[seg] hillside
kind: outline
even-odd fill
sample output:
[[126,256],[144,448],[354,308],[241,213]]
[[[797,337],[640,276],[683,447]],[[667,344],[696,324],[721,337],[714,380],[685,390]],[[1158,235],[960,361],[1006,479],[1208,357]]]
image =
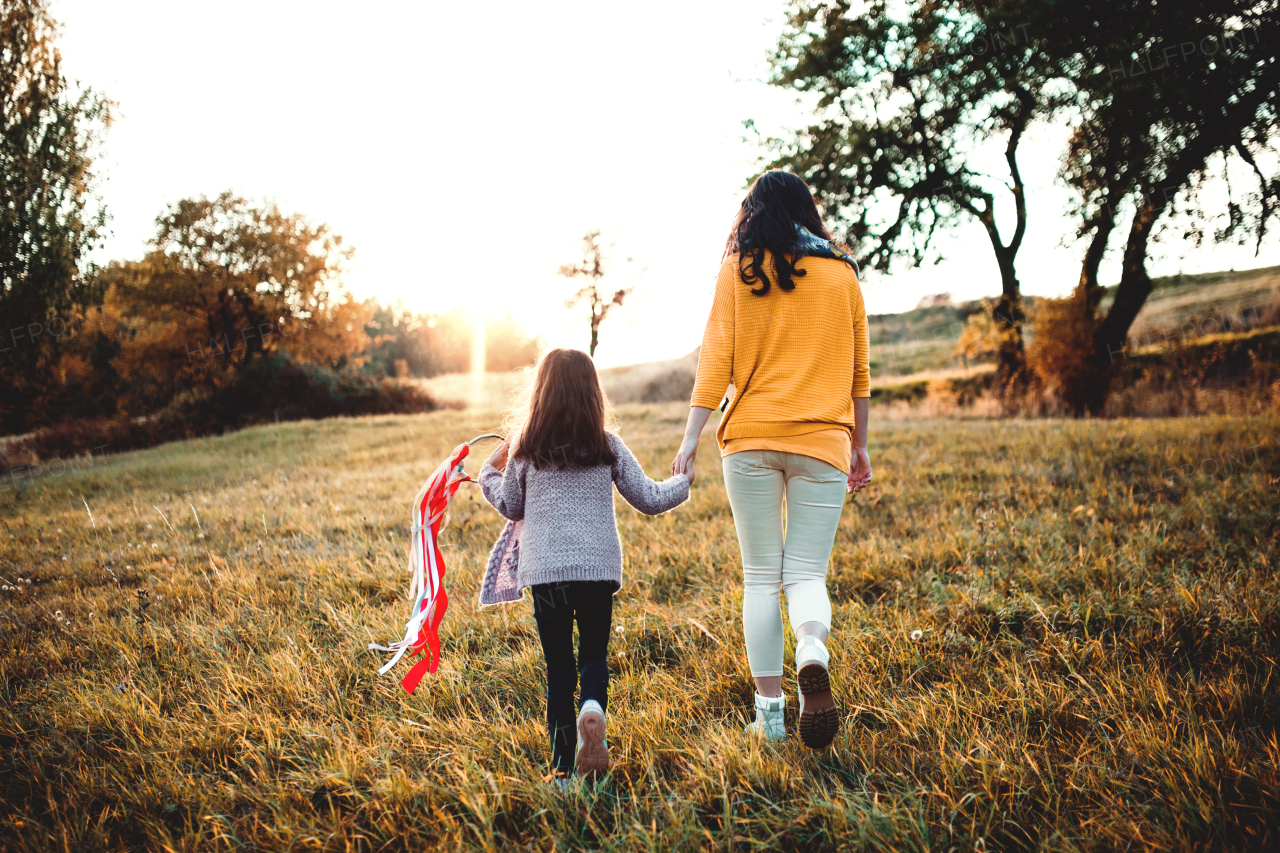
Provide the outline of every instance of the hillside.
[[[1167,336],[1194,337],[1258,325],[1280,307],[1280,266],[1247,270],[1154,278],[1154,288],[1129,333],[1135,341],[1148,341]],[[980,300],[951,305],[933,305],[895,314],[872,315],[868,317],[871,340],[873,377],[903,376],[926,371],[936,371],[965,366],[954,358],[951,350],[967,317],[983,309]],[[1114,292],[1114,285],[1103,298],[1103,308],[1107,307]],[[1028,307],[1034,306],[1035,297],[1026,297]]]
[[1280,323],[1280,266],[1252,270],[1165,277],[1154,280],[1155,287],[1131,329],[1129,336],[1141,345],[1169,334],[1182,338],[1206,336],[1241,327]]
[[[689,398],[696,372],[698,350],[694,351],[680,358],[604,369],[600,371],[601,383],[614,404],[658,402]],[[417,381],[427,392],[437,399],[462,403],[474,408],[504,408],[522,381],[523,370],[506,372],[489,372],[478,378],[470,374],[448,374]]]
[[[1133,327],[1132,337],[1138,346],[1175,339],[1187,339],[1280,322],[1280,266],[1252,270],[1157,278],[1153,291]],[[922,395],[930,381],[966,381],[982,367],[953,358],[953,347],[968,316],[983,309],[980,300],[956,304],[933,305],[895,314],[869,315],[872,387],[913,387],[903,398]],[[601,370],[602,382],[615,403],[654,402],[688,398],[696,371],[697,349],[682,358]],[[470,374],[450,374],[421,381],[429,393],[440,399],[464,402],[475,401],[481,407],[502,408],[519,380],[518,372],[486,374],[477,386]],[[1035,297],[1027,297],[1028,305],[1034,305]]]

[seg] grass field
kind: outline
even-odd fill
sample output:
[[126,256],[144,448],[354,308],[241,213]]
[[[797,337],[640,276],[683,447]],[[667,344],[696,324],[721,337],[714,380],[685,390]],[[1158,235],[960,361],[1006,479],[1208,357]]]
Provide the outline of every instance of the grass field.
[[[442,669],[409,698],[365,644],[398,638],[405,616],[407,509],[416,488],[452,445],[494,425],[494,414],[447,411],[424,415],[278,425],[97,460],[29,482],[6,482],[0,538],[0,846],[3,850],[332,850],[503,849],[697,850],[1262,850],[1280,847],[1280,634],[1279,417],[1122,421],[947,421],[872,425],[873,487],[847,503],[828,581],[835,605],[832,673],[845,724],[833,747],[815,755],[792,739],[777,747],[743,739],[752,690],[741,639],[737,543],[710,438],[690,503],[652,520],[619,503],[627,578],[616,604],[610,725],[614,771],[599,789],[558,793],[543,781],[549,754],[543,729],[541,658],[529,605],[480,612],[474,603],[480,571],[501,520],[465,485],[444,535],[452,596]],[[652,475],[667,470],[687,410],[680,403],[624,409],[623,435]]]

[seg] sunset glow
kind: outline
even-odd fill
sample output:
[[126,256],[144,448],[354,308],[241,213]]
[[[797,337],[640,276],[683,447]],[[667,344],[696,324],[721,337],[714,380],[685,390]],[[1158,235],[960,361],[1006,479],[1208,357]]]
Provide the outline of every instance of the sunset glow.
[[477,312],[474,322],[472,339],[470,372],[471,382],[471,392],[470,403],[477,406],[483,403],[486,366],[486,318],[483,312]]

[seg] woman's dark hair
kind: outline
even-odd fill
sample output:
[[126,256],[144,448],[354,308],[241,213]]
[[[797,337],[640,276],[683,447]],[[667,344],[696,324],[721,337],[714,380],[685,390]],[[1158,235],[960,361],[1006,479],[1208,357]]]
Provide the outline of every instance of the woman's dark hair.
[[601,387],[594,363],[584,351],[571,349],[552,349],[542,356],[534,372],[534,381],[527,391],[527,402],[519,413],[520,422],[508,434],[514,436],[511,458],[529,458],[538,469],[554,464],[561,469],[573,464],[585,467],[614,463],[616,459],[607,440],[606,430],[612,419],[611,409]]
[[761,283],[750,291],[759,297],[768,294],[771,282],[763,266],[766,249],[772,256],[779,287],[786,291],[794,289],[793,277],[803,277],[806,271],[796,269],[795,265],[804,254],[800,249],[800,233],[797,226],[803,227],[817,237],[830,241],[832,237],[822,222],[811,190],[800,177],[782,170],[770,170],[758,177],[749,188],[736,216],[727,241],[724,258],[737,253],[742,280],[749,285]]

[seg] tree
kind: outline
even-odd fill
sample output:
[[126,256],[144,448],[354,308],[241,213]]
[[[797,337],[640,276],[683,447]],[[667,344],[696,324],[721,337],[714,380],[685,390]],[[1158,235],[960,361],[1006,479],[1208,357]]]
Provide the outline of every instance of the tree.
[[[1054,88],[1022,23],[999,7],[981,10],[962,0],[874,0],[856,5],[848,0],[795,0],[773,59],[773,83],[815,97],[814,122],[787,141],[772,140],[776,152],[769,166],[791,168],[814,187],[827,210],[848,222],[843,235],[863,264],[884,272],[896,258],[918,266],[926,260],[936,233],[955,228],[965,216],[979,221],[988,236],[1001,277],[1001,295],[991,309],[1002,330],[999,367],[1002,388],[1015,389],[1026,375],[1021,328],[1024,316],[1015,262],[1027,228],[1025,188],[1017,153],[1028,125],[1068,103]],[[983,174],[975,164],[974,151],[991,136],[1002,140],[1005,181]],[[1001,195],[1013,204],[1012,228],[1001,227],[995,210]]]
[[65,329],[78,309],[94,300],[93,288],[79,268],[87,251],[99,242],[107,215],[95,192],[94,154],[111,119],[111,104],[89,89],[76,90],[62,74],[60,56],[55,44],[57,29],[44,0],[8,0],[0,5],[0,312],[5,340],[0,342],[0,351],[9,350],[0,368],[0,417],[7,429],[18,427],[23,411],[38,392],[41,377],[56,356],[47,345],[59,333],[45,334],[52,318],[55,329]]
[[61,346],[49,380],[40,384],[26,420],[28,429],[83,416],[149,415],[170,407],[179,398],[203,398],[241,382],[257,361],[276,353],[288,354],[290,364],[314,364],[334,368],[360,363],[369,344],[365,331],[368,307],[354,301],[341,285],[342,269],[351,251],[323,225],[313,225],[300,215],[282,213],[274,204],[256,205],[225,192],[215,199],[183,199],[162,213],[150,249],[140,261],[114,262],[95,272],[95,287],[103,294],[99,305],[87,311]]
[[[1072,299],[1079,320],[1057,327],[1092,330],[1070,364],[1060,365],[1062,401],[1076,414],[1101,413],[1110,393],[1114,361],[1124,350],[1128,331],[1153,287],[1145,266],[1151,242],[1164,232],[1198,245],[1204,240],[1252,239],[1259,248],[1280,201],[1280,177],[1274,167],[1280,98],[1280,5],[1273,0],[1120,0],[1050,3],[1010,0],[996,4],[1004,14],[1022,15],[1046,59],[1056,65],[1055,74],[1075,80],[1080,110],[1064,166],[1064,177],[1079,193],[1079,236],[1086,240],[1079,282]],[[1111,239],[1128,208],[1132,210],[1121,256],[1121,278],[1110,307],[1103,313],[1098,271]],[[1224,177],[1229,195],[1224,227],[1208,233],[1205,225],[1213,213],[1202,204],[1200,191],[1214,175]],[[1234,161],[1256,181],[1256,193],[1241,199],[1226,172]]]
[[171,324],[180,331],[181,357],[199,373],[204,365],[214,372],[233,370],[258,356],[281,349],[300,360],[340,367],[367,347],[367,307],[353,300],[340,281],[351,251],[325,224],[314,225],[301,215],[284,213],[274,204],[256,205],[227,191],[213,199],[204,198],[180,200],[157,219],[158,230],[151,249],[140,263],[123,265],[118,281],[127,291],[131,317]]
[[589,282],[566,301],[566,308],[572,308],[585,301],[590,309],[590,327],[591,331],[589,355],[593,357],[598,344],[600,327],[612,308],[622,305],[625,298],[634,290],[634,286],[614,291],[610,299],[601,286],[605,274],[602,248],[599,243],[600,232],[597,228],[583,236],[583,259],[577,263],[562,265],[559,269],[559,275],[568,279],[585,279]]

